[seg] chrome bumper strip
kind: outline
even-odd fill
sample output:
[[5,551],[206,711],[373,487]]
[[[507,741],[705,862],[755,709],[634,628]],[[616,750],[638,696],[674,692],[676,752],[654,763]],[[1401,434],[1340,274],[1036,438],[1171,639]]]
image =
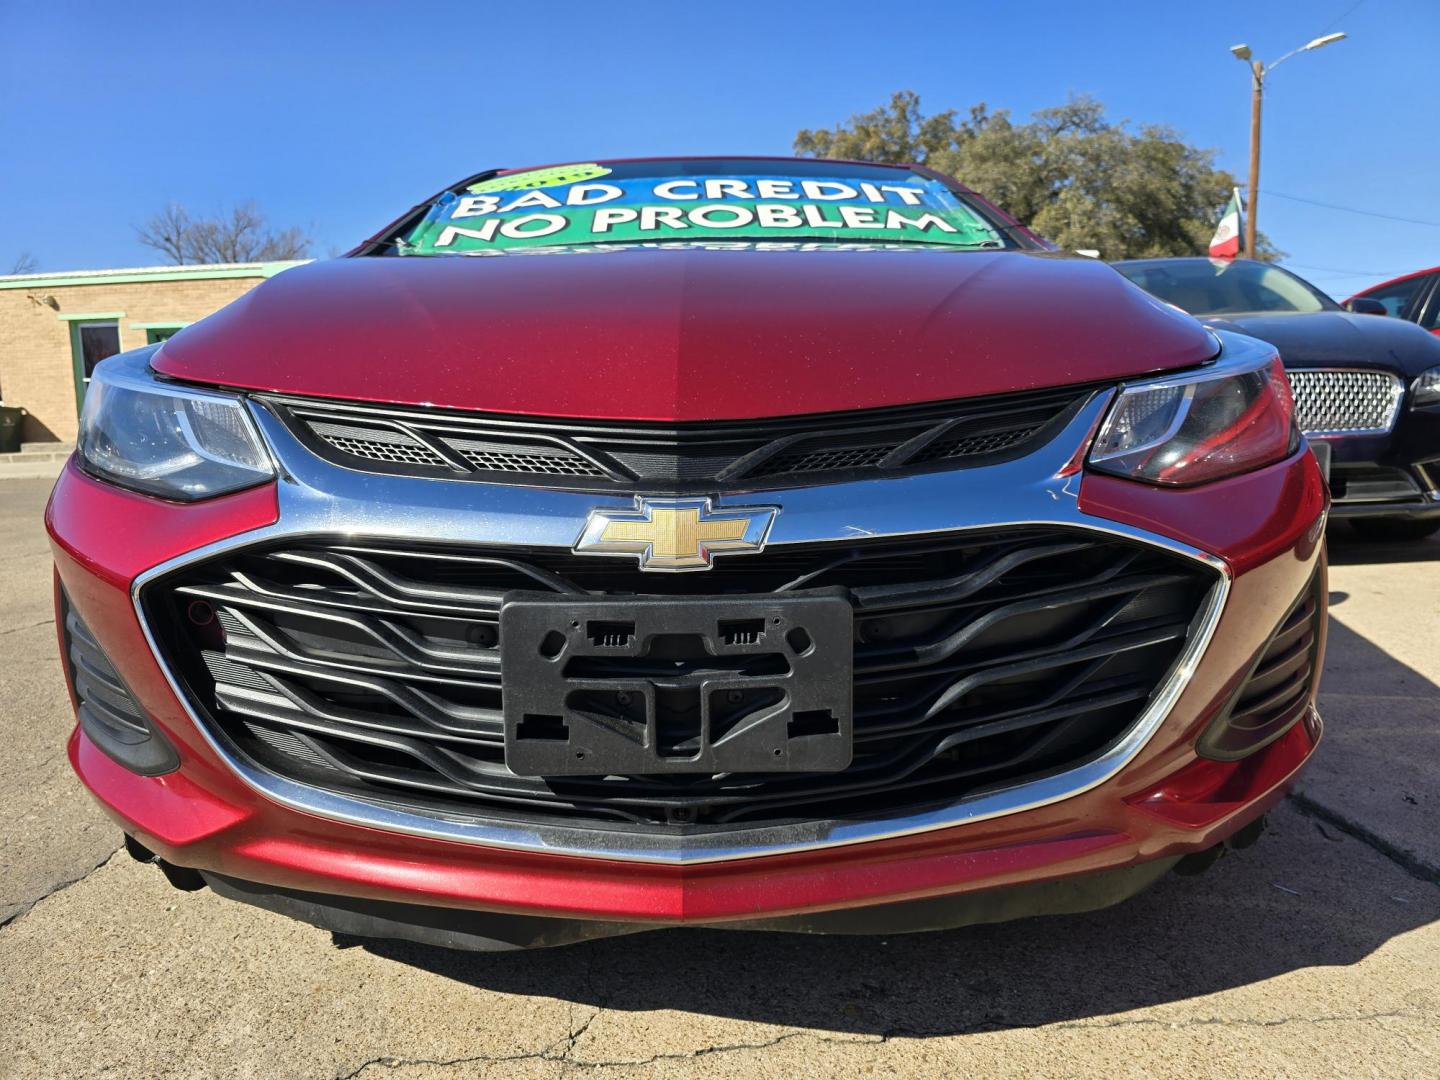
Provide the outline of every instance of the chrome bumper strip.
[[[592,508],[631,506],[628,497],[366,473],[337,467],[312,454],[273,416],[253,401],[250,407],[280,469],[278,523],[186,553],[138,576],[131,596],[147,639],[175,694],[218,756],[259,794],[297,811],[392,832],[517,850],[651,863],[691,865],[873,841],[957,826],[1054,804],[1105,783],[1134,758],[1156,732],[1193,676],[1220,619],[1231,582],[1223,560],[1172,538],[1084,514],[1078,508],[1079,475],[1067,469],[1091,436],[1113,394],[1097,394],[1051,442],[1022,458],[994,466],[764,493],[781,507],[767,543],[788,544],[1023,525],[1069,526],[1129,538],[1198,560],[1218,574],[1180,658],[1143,713],[1124,736],[1095,758],[1058,772],[964,798],[936,810],[863,820],[831,820],[681,833],[570,825],[530,824],[401,808],[298,784],[257,767],[230,749],[199,719],[148,626],[139,597],[146,585],[178,568],[245,546],[283,538],[344,536],[482,544],[525,544],[570,550]],[[1223,334],[1224,354],[1216,366],[1253,364],[1260,342]],[[741,489],[716,496],[716,507],[740,504],[755,497]]]

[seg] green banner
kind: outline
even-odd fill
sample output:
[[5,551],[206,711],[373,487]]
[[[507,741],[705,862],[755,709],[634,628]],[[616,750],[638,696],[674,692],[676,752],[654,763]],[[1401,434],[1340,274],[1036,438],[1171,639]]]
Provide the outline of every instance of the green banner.
[[596,164],[575,164],[511,174],[476,183],[462,193],[445,195],[399,245],[402,255],[467,254],[521,248],[684,241],[770,240],[932,244],[971,247],[1002,247],[999,234],[941,183],[899,169],[881,180],[846,177],[842,170],[818,176],[665,174],[634,175],[636,165],[620,170]]

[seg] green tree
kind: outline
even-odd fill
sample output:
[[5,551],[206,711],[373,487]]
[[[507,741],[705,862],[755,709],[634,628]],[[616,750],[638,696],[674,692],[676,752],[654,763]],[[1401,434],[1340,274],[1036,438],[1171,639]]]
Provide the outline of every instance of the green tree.
[[[1061,107],[1039,110],[1026,122],[1015,122],[1008,110],[990,110],[984,102],[973,106],[963,118],[954,108],[926,117],[914,91],[899,91],[887,105],[855,116],[832,129],[800,130],[794,148],[800,155],[923,164],[955,176],[1064,249],[1097,249],[1105,259],[1204,254],[1236,181],[1231,173],[1214,167],[1214,152],[1189,145],[1171,126],[1131,124],[1106,118],[1102,103],[1085,96],[1073,97]],[[1258,243],[1261,258],[1274,259],[1280,255],[1262,235]]]

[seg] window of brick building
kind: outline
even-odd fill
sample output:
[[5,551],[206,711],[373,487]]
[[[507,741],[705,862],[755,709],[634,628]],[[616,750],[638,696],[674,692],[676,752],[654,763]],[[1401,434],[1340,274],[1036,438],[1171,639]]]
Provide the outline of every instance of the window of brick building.
[[84,394],[96,364],[121,351],[119,322],[106,320],[71,323],[73,357],[76,381],[77,405],[83,403]]
[[146,336],[146,344],[156,344],[166,341],[175,334],[187,324],[176,323],[172,325],[165,325],[147,324],[143,326]]

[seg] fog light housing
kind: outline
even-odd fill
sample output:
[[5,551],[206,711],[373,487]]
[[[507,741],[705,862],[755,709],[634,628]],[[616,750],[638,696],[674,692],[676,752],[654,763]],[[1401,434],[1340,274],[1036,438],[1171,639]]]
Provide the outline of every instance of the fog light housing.
[[1270,636],[1253,665],[1224,708],[1197,741],[1197,752],[1203,757],[1218,761],[1233,761],[1250,755],[1282,737],[1309,710],[1315,676],[1319,670],[1323,652],[1325,608],[1324,596],[1325,576],[1319,571]]
[[62,658],[66,677],[76,705],[77,720],[83,732],[101,751],[121,765],[138,774],[152,776],[171,772],[179,766],[178,755],[167,739],[156,730],[117,672],[95,637],[72,607],[61,588],[58,592],[58,611],[63,629],[64,651]]

